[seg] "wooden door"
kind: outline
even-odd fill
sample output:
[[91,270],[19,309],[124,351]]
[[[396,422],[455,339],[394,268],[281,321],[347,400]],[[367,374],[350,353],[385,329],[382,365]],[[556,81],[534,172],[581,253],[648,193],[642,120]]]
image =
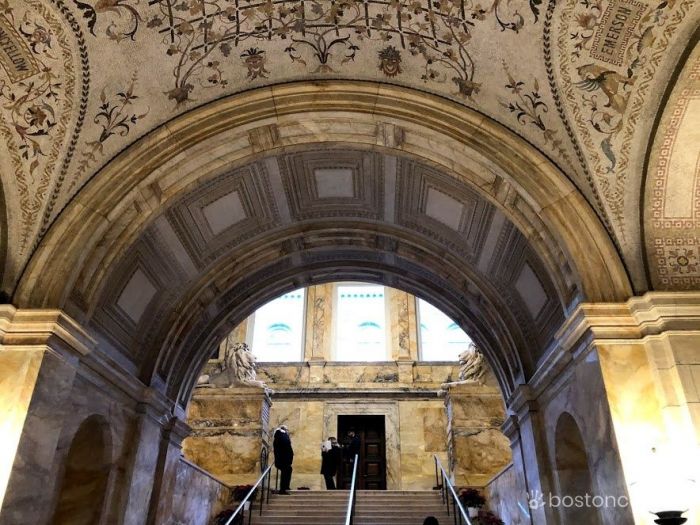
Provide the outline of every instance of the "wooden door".
[[[338,419],[339,441],[346,446],[349,441],[348,432],[353,431],[360,437],[360,448],[357,485],[358,490],[386,490],[386,474],[385,431],[384,416],[341,416]],[[352,475],[352,458],[345,454],[343,464],[339,476],[339,488],[349,489]]]

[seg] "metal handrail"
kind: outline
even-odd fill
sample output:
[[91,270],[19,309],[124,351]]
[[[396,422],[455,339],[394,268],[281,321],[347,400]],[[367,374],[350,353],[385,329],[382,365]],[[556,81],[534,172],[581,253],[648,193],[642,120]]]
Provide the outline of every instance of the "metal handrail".
[[[239,513],[244,513],[244,508],[245,504],[251,497],[262,482],[262,487],[260,499],[260,514],[262,514],[262,509],[265,498],[265,479],[268,478],[268,487],[267,500],[269,504],[269,488],[270,482],[269,478],[273,465],[269,465],[265,470],[257,481],[253,486],[234,512],[225,523],[225,525],[230,525],[233,521],[233,520]],[[250,509],[248,522],[250,523],[252,516],[252,504]],[[242,514],[242,518],[246,517]]]
[[[443,502],[446,504],[448,516],[450,513],[450,506],[449,497],[452,496],[452,505],[455,525],[458,525],[457,519],[459,515],[459,524],[472,525],[468,515],[461,502],[450,479],[436,454],[434,457],[437,473],[438,466],[441,473],[443,482],[438,485],[440,488]],[[457,509],[459,510],[459,514],[457,513]]]
[[354,511],[356,499],[355,497],[356,485],[357,469],[359,460],[359,456],[357,453],[354,458],[353,472],[350,489],[349,495],[348,506],[347,510],[346,515],[345,525],[352,525],[354,516]]

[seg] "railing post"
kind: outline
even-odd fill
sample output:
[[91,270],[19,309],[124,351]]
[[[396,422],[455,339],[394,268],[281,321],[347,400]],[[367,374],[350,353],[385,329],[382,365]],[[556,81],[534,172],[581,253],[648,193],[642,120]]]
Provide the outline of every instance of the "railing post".
[[268,475],[267,495],[267,503],[269,504],[270,495],[271,487],[271,472],[269,472]]
[[[265,501],[265,480],[267,476],[265,475],[264,474],[262,481],[262,485],[260,493],[260,504],[259,515],[262,516],[263,509],[263,505]],[[251,506],[251,515],[252,513],[252,504]]]
[[448,516],[450,516],[450,510],[449,499],[450,495],[447,489],[447,484],[446,475],[443,470],[442,475],[442,483],[444,488],[445,494],[445,502]]
[[438,473],[437,457],[434,456],[435,477],[436,481],[436,487],[440,487],[440,483]]

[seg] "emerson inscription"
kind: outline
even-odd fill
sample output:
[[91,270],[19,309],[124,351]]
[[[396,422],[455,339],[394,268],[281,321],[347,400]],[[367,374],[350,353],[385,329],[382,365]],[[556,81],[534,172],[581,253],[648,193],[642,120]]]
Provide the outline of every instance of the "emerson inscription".
[[594,58],[618,66],[622,65],[625,52],[629,40],[644,11],[645,4],[634,0],[612,0],[604,13],[596,32],[590,54]]
[[0,15],[0,64],[7,74],[12,82],[17,82],[33,76],[39,72],[38,65],[27,45],[12,25],[8,19]]

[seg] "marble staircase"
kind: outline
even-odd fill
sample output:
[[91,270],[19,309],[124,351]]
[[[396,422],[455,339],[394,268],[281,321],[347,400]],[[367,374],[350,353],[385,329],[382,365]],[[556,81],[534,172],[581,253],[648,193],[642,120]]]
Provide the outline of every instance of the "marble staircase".
[[[438,491],[363,491],[357,491],[357,500],[354,525],[422,525],[424,518],[431,515],[436,517],[440,524],[453,524],[453,518],[447,514]],[[261,517],[256,503],[251,524],[258,525],[344,525],[349,491],[291,491],[289,495],[270,495],[270,504],[265,506]]]

